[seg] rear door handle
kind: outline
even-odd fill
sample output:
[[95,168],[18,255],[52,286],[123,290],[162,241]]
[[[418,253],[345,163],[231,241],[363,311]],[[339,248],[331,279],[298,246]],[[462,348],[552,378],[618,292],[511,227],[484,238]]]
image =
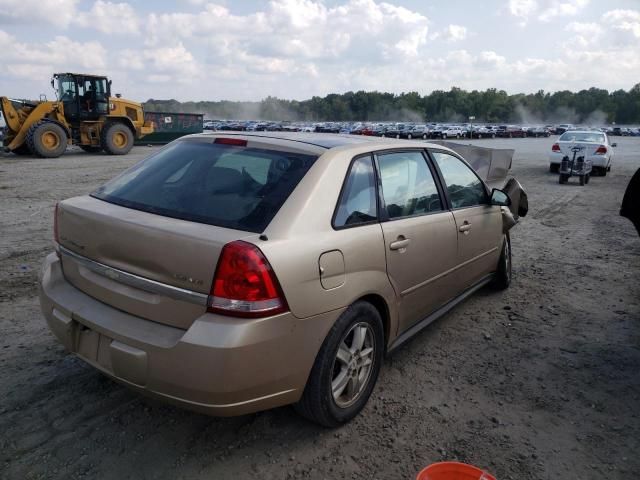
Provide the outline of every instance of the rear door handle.
[[468,221],[464,221],[462,225],[459,227],[459,231],[465,233],[471,230],[471,225]]
[[397,250],[402,249],[407,247],[410,242],[410,239],[408,239],[403,236],[399,236],[397,241],[391,242],[389,246],[390,250]]

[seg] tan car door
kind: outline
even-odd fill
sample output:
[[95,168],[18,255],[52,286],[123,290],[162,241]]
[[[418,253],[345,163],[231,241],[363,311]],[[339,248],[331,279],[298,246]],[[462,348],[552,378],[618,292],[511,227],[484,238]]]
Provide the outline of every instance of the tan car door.
[[389,152],[376,155],[381,193],[381,218],[387,258],[387,273],[399,299],[399,325],[398,334],[427,316],[451,298],[450,278],[448,274],[457,264],[457,233],[453,214],[447,210],[423,150]]
[[448,201],[456,223],[458,240],[458,256],[456,274],[451,276],[456,283],[455,288],[459,293],[482,279],[496,269],[502,245],[502,214],[499,206],[492,206],[487,188],[470,166],[464,161],[450,153],[433,150],[430,152],[439,170],[447,192]]

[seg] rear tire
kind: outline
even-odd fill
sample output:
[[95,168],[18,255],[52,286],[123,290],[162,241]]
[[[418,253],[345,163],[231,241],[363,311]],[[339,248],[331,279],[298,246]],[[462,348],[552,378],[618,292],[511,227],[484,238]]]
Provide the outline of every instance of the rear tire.
[[509,234],[507,232],[504,236],[501,254],[492,284],[493,288],[500,290],[504,290],[510,286],[512,275],[512,259]]
[[56,158],[62,155],[66,151],[68,138],[66,132],[63,127],[56,123],[49,121],[38,121],[32,125],[28,130],[26,138],[26,143],[31,152],[40,157],[47,158]]
[[558,173],[560,165],[558,164],[550,164],[549,167],[549,172],[552,173]]
[[566,183],[568,179],[567,175],[563,174],[560,174],[559,177],[559,182],[560,184],[564,184]]
[[116,122],[116,123],[105,124],[101,132],[101,145],[105,152],[111,155],[123,155],[128,153],[133,146],[134,138],[132,131],[123,123]]
[[580,175],[579,178],[579,182],[580,186],[584,186],[586,182],[585,179],[586,176],[584,175]]
[[[377,309],[368,302],[358,301],[350,306],[338,319],[327,335],[317,356],[302,397],[294,407],[299,414],[308,419],[326,427],[335,427],[347,422],[356,416],[366,404],[375,385],[382,362],[384,346],[384,338],[382,320]],[[339,390],[340,378],[347,378],[344,389]],[[349,392],[352,388],[358,391],[349,402]],[[356,342],[356,331],[362,335],[362,343]],[[366,365],[361,360],[365,357],[372,362]],[[360,377],[361,372],[370,365],[368,371]]]
[[589,184],[590,178],[591,178],[591,174],[587,174],[585,177],[585,184]]

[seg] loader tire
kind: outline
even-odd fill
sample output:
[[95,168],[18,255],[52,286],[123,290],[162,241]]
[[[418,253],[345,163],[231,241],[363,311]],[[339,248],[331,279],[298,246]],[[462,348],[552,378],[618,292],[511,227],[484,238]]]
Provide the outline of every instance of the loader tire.
[[40,121],[35,123],[29,128],[26,138],[26,143],[33,154],[45,158],[56,158],[62,155],[66,151],[68,138],[65,129],[56,123],[48,121]]
[[123,123],[115,122],[117,123],[110,123],[105,125],[101,132],[101,144],[106,153],[113,155],[124,155],[128,153],[133,146],[134,140],[134,136],[131,130]]

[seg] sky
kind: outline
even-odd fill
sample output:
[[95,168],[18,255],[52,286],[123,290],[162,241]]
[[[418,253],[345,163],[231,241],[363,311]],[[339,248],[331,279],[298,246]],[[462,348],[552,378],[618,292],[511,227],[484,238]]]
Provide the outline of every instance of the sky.
[[194,100],[259,100],[269,96],[300,100],[327,94],[361,90],[398,93],[416,91],[423,95],[435,90],[448,90],[454,86],[469,90],[502,89],[510,93],[583,89],[591,87],[628,90],[640,81],[640,0],[485,0],[481,1],[375,0],[175,0],[114,2],[102,0],[0,0],[0,94],[16,98],[36,98],[42,93],[51,98],[55,95],[49,83],[52,73],[63,71],[104,74],[113,79],[112,92],[133,100],[161,99]]

